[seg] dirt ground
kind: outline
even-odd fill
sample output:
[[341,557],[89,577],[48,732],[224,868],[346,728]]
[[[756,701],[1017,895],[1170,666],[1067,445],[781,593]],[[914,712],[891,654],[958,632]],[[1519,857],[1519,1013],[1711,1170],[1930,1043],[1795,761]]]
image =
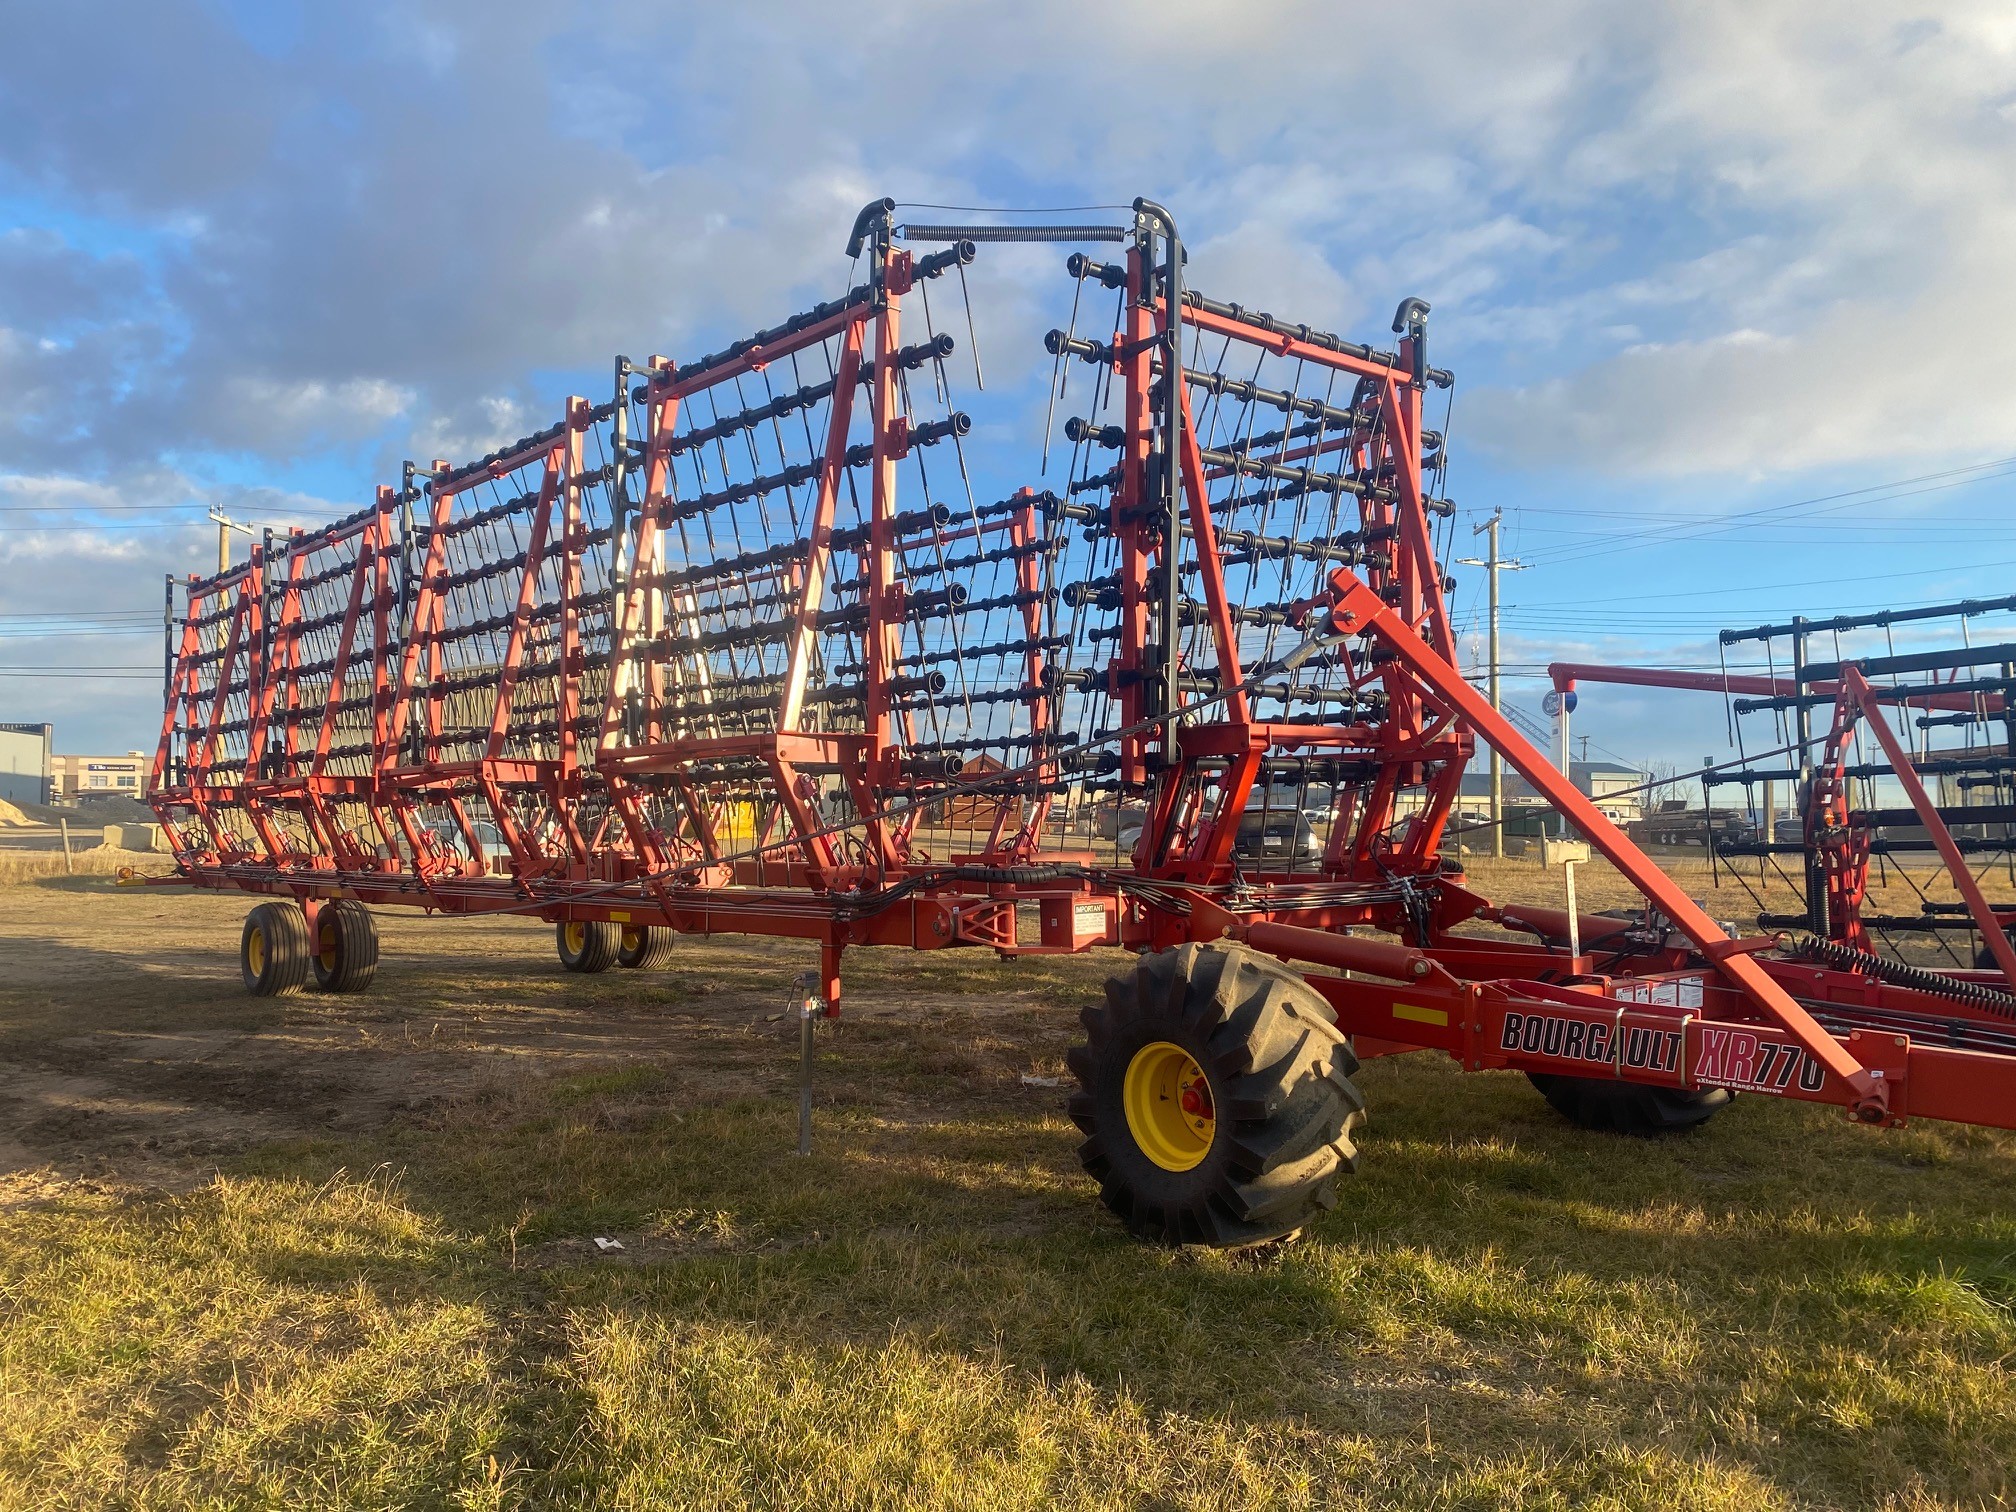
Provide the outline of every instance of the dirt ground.
[[[550,926],[523,917],[431,918],[409,910],[381,909],[382,967],[368,994],[255,1000],[242,992],[235,950],[248,898],[179,888],[120,886],[102,875],[32,877],[0,888],[0,1176],[19,1194],[55,1177],[178,1190],[215,1172],[221,1159],[264,1143],[425,1121],[472,1100],[507,1101],[559,1078],[649,1064],[672,1091],[712,1103],[793,1094],[798,1064],[795,1031],[784,1012],[817,952],[793,941],[683,938],[670,971],[573,976],[557,969]],[[984,951],[924,953],[874,949],[846,957],[843,1037],[886,1054],[847,1058],[819,1096],[891,1105],[1063,1095],[1021,1078],[1057,1079],[1079,1007],[1127,957],[1115,951],[1001,963]],[[1471,881],[1500,900],[1559,902],[1559,877],[1528,863],[1476,860]],[[1739,917],[1757,901],[1726,881],[1716,889],[1699,859],[1672,858],[1673,871],[1717,917]],[[1582,906],[1593,910],[1626,901],[1631,889],[1599,861],[1585,873]],[[913,1074],[881,1085],[862,1079],[891,1058]],[[1873,906],[1916,906],[1904,888]],[[1911,939],[1912,954],[1937,965],[1932,946]],[[128,857],[144,870],[163,871],[163,857]],[[1770,907],[1790,906],[1783,887],[1765,890]]]
[[[350,998],[312,993],[263,1001],[243,994],[236,955],[246,898],[78,876],[0,888],[0,1170],[21,1195],[54,1177],[176,1189],[207,1179],[222,1158],[268,1142],[427,1120],[473,1099],[502,1100],[559,1078],[647,1063],[680,1089],[711,1102],[790,1093],[798,1075],[796,1028],[784,1015],[800,974],[816,966],[816,951],[787,941],[684,940],[670,972],[570,976],[557,968],[550,926],[525,918],[440,919],[398,909],[380,912],[382,964],[371,992]],[[1026,1094],[1020,1075],[1057,1076],[1076,1013],[1058,1010],[1060,996],[1092,994],[1120,955],[1003,967],[981,952],[936,958],[880,950],[849,955],[845,1034],[858,1041],[951,1018],[960,1028],[931,1053],[956,1072],[959,1094]],[[864,1088],[831,1084],[821,1096],[858,1095]],[[884,1090],[883,1101],[911,1096],[899,1086]]]

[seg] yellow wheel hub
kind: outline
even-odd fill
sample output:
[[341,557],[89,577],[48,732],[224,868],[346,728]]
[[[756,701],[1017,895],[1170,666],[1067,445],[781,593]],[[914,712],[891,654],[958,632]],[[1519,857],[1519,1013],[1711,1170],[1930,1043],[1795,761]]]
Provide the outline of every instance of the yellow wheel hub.
[[565,925],[564,938],[569,953],[579,954],[584,950],[587,936],[585,923],[570,922]]
[[1159,1040],[1138,1050],[1126,1069],[1123,1085],[1123,1105],[1130,1134],[1144,1154],[1159,1167],[1172,1171],[1187,1171],[1198,1165],[1209,1152],[1215,1135],[1215,1107],[1209,1082],[1195,1059],[1182,1046]]
[[643,937],[641,930],[633,927],[626,927],[622,933],[622,948],[626,951],[635,952],[641,948]]
[[318,933],[319,959],[324,970],[334,971],[338,964],[339,941],[337,929],[333,923],[325,922],[320,925]]
[[266,959],[266,948],[262,929],[255,927],[250,931],[247,943],[247,961],[251,974],[255,977],[262,975]]

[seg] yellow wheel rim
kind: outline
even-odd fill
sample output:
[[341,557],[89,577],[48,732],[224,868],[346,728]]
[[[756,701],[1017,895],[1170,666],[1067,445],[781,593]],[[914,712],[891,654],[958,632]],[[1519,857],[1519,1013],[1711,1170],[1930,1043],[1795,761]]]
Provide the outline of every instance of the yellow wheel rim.
[[333,923],[325,922],[320,925],[318,933],[319,962],[326,971],[336,970],[339,946],[338,933]]
[[266,949],[262,929],[256,926],[250,931],[247,943],[247,961],[251,974],[255,977],[262,975],[266,959]]
[[626,951],[634,953],[641,948],[643,938],[642,931],[636,928],[624,928],[622,935],[622,948]]
[[1170,1171],[1187,1171],[1198,1165],[1210,1151],[1215,1133],[1215,1106],[1209,1082],[1195,1059],[1179,1045],[1159,1040],[1140,1049],[1129,1062],[1123,1082],[1123,1105],[1129,1131],[1138,1147],[1155,1165]]
[[586,924],[578,922],[569,922],[564,927],[564,939],[567,950],[571,953],[580,954],[585,948],[586,936]]

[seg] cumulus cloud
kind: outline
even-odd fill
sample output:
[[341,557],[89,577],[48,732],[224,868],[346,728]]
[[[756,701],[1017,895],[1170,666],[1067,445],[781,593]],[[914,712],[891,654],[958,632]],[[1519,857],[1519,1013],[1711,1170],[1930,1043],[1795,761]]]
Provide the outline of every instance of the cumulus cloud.
[[[263,53],[194,2],[35,12],[0,68],[0,145],[17,177],[146,228],[155,237],[156,303],[135,315],[135,270],[0,241],[0,261],[39,255],[49,326],[97,325],[55,350],[0,353],[22,441],[58,432],[88,369],[118,366],[133,420],[103,427],[108,447],[214,446],[285,454],[388,427],[385,457],[534,371],[600,368],[614,351],[688,351],[831,288],[840,227],[876,191],[981,204],[1018,181],[1111,200],[1149,191],[1187,218],[1198,271],[1233,297],[1348,326],[1379,318],[1402,293],[1431,298],[1447,344],[1478,361],[1472,438],[1515,460],[1658,472],[1795,468],[1833,455],[1906,455],[1996,441],[2009,375],[1978,338],[1939,413],[1897,426],[1866,347],[1939,387],[1941,330],[2006,331],[2016,315],[1991,249],[2004,244],[2016,66],[2005,8],[1979,0],[1915,20],[1888,5],[1704,4],[1671,11],[1566,0],[1515,8],[1446,2],[1396,12],[1280,0],[1244,7],[1036,3],[1009,11],[887,3],[878,26],[835,6],[571,8],[442,0],[308,14],[293,48]],[[109,108],[86,110],[48,60],[91,43],[117,77]],[[104,292],[125,280],[125,318],[111,323]]]
[[[2003,454],[2016,382],[2016,302],[2003,265],[2016,213],[2016,20],[2002,0],[1955,0],[1921,12],[1878,1],[1708,0],[1678,8],[1560,0],[1341,7],[1323,0],[929,3],[665,6],[657,1],[382,0],[300,10],[298,25],[252,39],[202,0],[110,0],[23,9],[0,56],[0,174],[16,224],[0,223],[0,465],[22,476],[133,491],[144,478],[284,516],[300,499],[232,494],[234,480],[324,465],[353,500],[406,456],[469,456],[544,422],[568,387],[602,394],[611,355],[689,357],[843,286],[840,243],[857,207],[879,193],[936,205],[1113,205],[1145,192],[1178,212],[1208,292],[1371,338],[1403,294],[1433,302],[1436,352],[1464,376],[1461,442],[1512,466],[1628,477],[1759,477],[1882,459]],[[1044,359],[1028,320],[1062,287],[1055,249],[990,248],[972,273],[978,343],[1002,412],[985,416],[976,443],[1041,420]],[[204,536],[127,529],[115,539],[173,569]],[[934,319],[969,346],[963,310],[938,303]]]
[[2016,90],[2016,29],[2005,6],[1956,5],[1914,20],[1887,6],[1811,7],[1708,4],[1673,13],[1654,41],[1640,99],[1566,157],[1566,179],[1586,192],[1632,193],[1649,180],[1702,221],[1744,229],[1708,250],[1582,290],[1555,313],[1616,323],[1617,348],[1536,382],[1473,395],[1471,437],[1514,461],[1647,474],[1775,473],[1853,461],[2009,452],[2016,303],[1998,252],[2016,228],[2006,189],[2016,165],[2016,134],[2001,107]]

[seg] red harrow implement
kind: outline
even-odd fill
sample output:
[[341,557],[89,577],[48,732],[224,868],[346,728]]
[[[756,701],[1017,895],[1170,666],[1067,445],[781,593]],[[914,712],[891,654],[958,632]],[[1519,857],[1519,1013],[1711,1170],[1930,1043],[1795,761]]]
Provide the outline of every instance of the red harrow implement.
[[[864,209],[847,248],[865,277],[845,296],[695,361],[619,359],[610,401],[570,400],[559,424],[470,463],[418,466],[352,518],[262,544],[242,568],[171,587],[167,701],[153,798],[187,883],[269,895],[247,918],[241,961],[253,992],[367,986],[377,957],[370,907],[532,914],[552,923],[569,970],[661,964],[679,933],[754,933],[818,942],[824,1011],[839,1012],[842,953],[851,946],[986,947],[1005,957],[1119,945],[1144,957],[1086,1015],[1072,1109],[1105,1200],[1138,1234],[1175,1242],[1246,1244],[1292,1231],[1334,1200],[1361,1106],[1350,1078],[1362,1058],[1421,1048],[1528,1074],[1578,1121],[1645,1132],[1701,1122],[1740,1089],[1838,1105],[1870,1124],[1921,1116],[2016,1125],[2016,1038],[1997,1004],[1972,1004],[1728,937],[1471,689],[1456,665],[1438,542],[1443,438],[1424,424],[1423,400],[1452,380],[1428,361],[1426,303],[1404,301],[1385,350],[1194,293],[1169,214],[1142,200],[1123,227],[897,227],[888,201]],[[1047,339],[1070,465],[1060,488],[974,487],[982,438],[955,403],[957,340],[936,324],[983,241],[1113,243],[1111,260],[1070,257],[1070,322]],[[1476,740],[1488,741],[1643,891],[1644,914],[1629,921],[1489,904],[1438,849]]]
[[[1719,833],[1711,817],[1700,831],[1714,862],[1729,861],[1731,880],[1748,885],[1735,863],[1753,858],[1803,899],[1796,913],[1759,909],[1760,929],[1807,931],[1797,948],[1806,955],[1978,1003],[1995,1002],[2005,1019],[2016,1019],[2008,984],[2016,980],[2016,904],[1988,900],[1980,882],[1999,863],[2016,873],[2016,643],[1970,644],[1965,625],[1979,618],[2016,612],[2016,595],[1722,631],[1722,647],[1761,647],[1765,672],[1712,673],[1563,663],[1551,667],[1555,706],[1569,709],[1580,681],[1719,693],[1728,705],[1728,725],[1743,755],[1699,772],[1704,788],[1742,786],[1748,808],[1762,791],[1763,825]],[[1918,892],[1918,913],[1872,914],[1867,907],[1872,866]],[[1953,967],[1929,973],[1899,959],[1898,936],[1931,939]],[[1934,900],[1919,882],[1912,856],[1933,855],[1955,898]],[[1797,834],[1777,822],[1774,792],[1792,797]],[[1952,947],[1959,934],[1978,942],[1971,962]],[[1870,643],[1867,655],[1844,655],[1843,636]],[[1958,645],[1929,622],[1959,621]],[[1831,660],[1814,659],[1815,640],[1831,637]],[[1917,644],[1900,651],[1895,641],[1901,625]],[[1759,742],[1751,725],[1768,715],[1771,728]],[[1904,803],[1882,801],[1891,789]]]

